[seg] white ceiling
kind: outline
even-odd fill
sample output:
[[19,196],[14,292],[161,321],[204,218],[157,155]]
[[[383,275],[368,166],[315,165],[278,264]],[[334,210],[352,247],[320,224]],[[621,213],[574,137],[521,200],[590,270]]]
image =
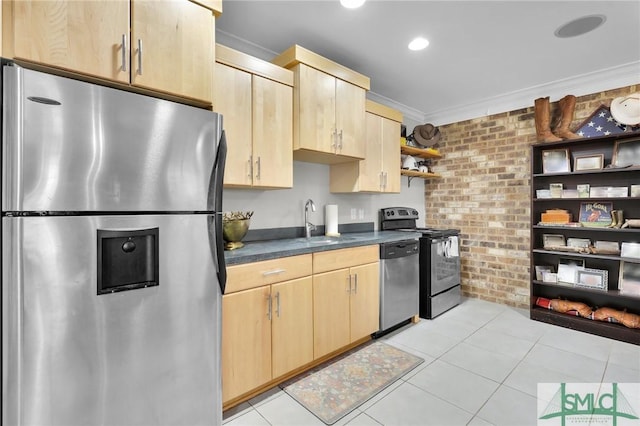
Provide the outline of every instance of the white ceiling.
[[[372,78],[369,98],[399,109],[412,121],[444,124],[530,106],[536,97],[549,96],[553,102],[567,94],[582,95],[640,83],[640,1],[393,1],[369,0],[359,9],[349,10],[342,7],[337,0],[312,1],[224,0],[222,14],[217,20],[217,42],[267,60],[295,43]],[[595,30],[582,36],[561,39],[554,36],[554,31],[564,23],[586,15],[606,15],[606,22]],[[418,35],[430,40],[429,48],[419,52],[408,51],[407,44]]]

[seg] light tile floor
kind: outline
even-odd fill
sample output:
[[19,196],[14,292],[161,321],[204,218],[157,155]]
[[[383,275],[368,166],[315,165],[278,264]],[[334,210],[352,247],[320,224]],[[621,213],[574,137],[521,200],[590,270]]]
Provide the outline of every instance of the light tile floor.
[[[528,311],[473,299],[465,299],[461,305],[432,320],[425,320],[408,325],[380,339],[385,342],[424,358],[425,362],[339,421],[335,425],[535,425],[537,421],[537,383],[640,382],[640,346],[624,343],[531,320]],[[224,413],[225,426],[294,425],[301,426],[325,424],[277,387]]]

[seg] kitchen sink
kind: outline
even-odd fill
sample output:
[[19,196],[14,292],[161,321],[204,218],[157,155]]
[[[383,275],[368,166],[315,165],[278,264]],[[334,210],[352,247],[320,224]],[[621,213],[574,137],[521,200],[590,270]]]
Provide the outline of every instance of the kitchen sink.
[[340,240],[338,239],[326,238],[320,239],[316,239],[310,238],[307,242],[310,244],[334,244],[340,242]]
[[308,239],[304,239],[306,243],[315,245],[322,244],[336,244],[342,242],[354,240],[354,237],[347,237],[343,236],[335,237],[317,236],[319,237],[312,237]]

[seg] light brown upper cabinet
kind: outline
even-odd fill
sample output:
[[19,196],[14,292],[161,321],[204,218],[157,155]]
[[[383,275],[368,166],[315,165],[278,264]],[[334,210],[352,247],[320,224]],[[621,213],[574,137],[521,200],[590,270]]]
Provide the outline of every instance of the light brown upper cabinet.
[[366,105],[365,159],[360,161],[332,165],[330,173],[330,191],[336,193],[357,192],[399,193],[401,189],[400,178],[400,137],[402,117],[401,113],[389,107],[367,100]]
[[366,92],[370,86],[369,78],[314,53],[295,44],[273,60],[273,63],[293,71],[295,76],[294,89],[293,140],[294,160],[331,164],[357,160],[365,158],[365,108]]
[[221,11],[221,1],[202,0],[197,2],[185,0],[77,1],[66,0],[50,1],[3,1],[3,56],[96,79],[111,81],[183,98],[191,99],[196,103],[211,104],[212,95],[213,67],[215,43],[215,14]]
[[225,169],[224,183],[226,187],[273,188],[291,188],[293,184],[293,162],[292,151],[293,129],[293,72],[218,44],[216,48],[216,62],[213,107],[215,111],[223,114],[223,121],[228,145],[227,162]]

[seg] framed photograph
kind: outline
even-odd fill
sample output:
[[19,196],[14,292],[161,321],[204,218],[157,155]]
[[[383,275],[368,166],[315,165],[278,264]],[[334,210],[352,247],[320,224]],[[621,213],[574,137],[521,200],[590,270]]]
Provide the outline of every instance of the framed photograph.
[[566,243],[568,247],[587,248],[589,247],[591,243],[590,239],[576,238],[567,238]]
[[625,294],[640,295],[640,263],[624,262],[623,260],[620,265],[620,272],[618,285],[620,292]]
[[585,260],[583,259],[563,258],[559,258],[558,260],[558,264],[561,265],[561,264],[568,265],[572,266],[576,268],[584,268],[585,266]]
[[574,158],[574,171],[597,170],[602,169],[604,165],[604,154],[596,154],[590,155],[578,156]]
[[612,241],[595,241],[595,249],[596,253],[601,254],[620,254],[620,246],[618,242]]
[[588,184],[579,184],[577,185],[578,197],[581,198],[589,198],[590,194],[590,185]]
[[558,173],[569,172],[571,171],[569,153],[569,149],[558,149],[556,150],[546,150],[542,152],[543,173]]
[[566,246],[565,238],[564,235],[560,234],[544,234],[543,237],[543,244],[544,248]]
[[543,271],[543,282],[553,283],[557,283],[557,274],[549,271]]
[[557,274],[557,282],[559,283],[572,284],[576,284],[577,274],[578,268],[571,265],[563,264],[559,264]]
[[562,198],[563,188],[563,184],[561,183],[550,183],[549,188],[551,198]]
[[630,187],[631,197],[640,197],[640,185],[631,185]]
[[586,227],[606,227],[612,223],[611,211],[613,207],[611,202],[590,202],[586,203],[581,203],[579,218],[579,222]]
[[604,290],[608,290],[608,271],[604,270],[594,269],[584,268],[586,269],[578,269],[576,277],[576,286],[586,287],[594,289]]
[[640,138],[638,139],[618,141],[615,142],[612,160],[612,166],[617,167],[625,167],[639,165],[640,167]]
[[626,242],[622,242],[621,247],[621,257],[640,259],[640,243]]
[[540,265],[541,266],[536,265],[535,267],[536,275],[536,280],[541,281],[543,281],[543,277],[545,272],[553,272],[553,268],[552,266],[548,266]]

